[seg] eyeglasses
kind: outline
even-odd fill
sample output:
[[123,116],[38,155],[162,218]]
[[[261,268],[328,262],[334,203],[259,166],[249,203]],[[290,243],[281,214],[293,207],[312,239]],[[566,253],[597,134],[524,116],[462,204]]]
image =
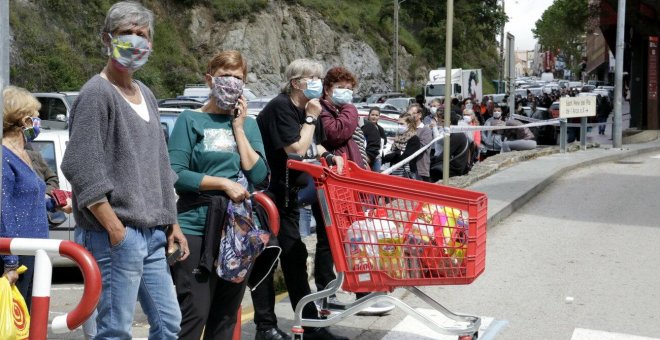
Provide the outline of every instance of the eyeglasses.
[[309,76],[307,77],[301,77],[298,79],[305,80],[314,80],[314,81],[318,80],[323,81],[324,79],[323,77],[315,76]]

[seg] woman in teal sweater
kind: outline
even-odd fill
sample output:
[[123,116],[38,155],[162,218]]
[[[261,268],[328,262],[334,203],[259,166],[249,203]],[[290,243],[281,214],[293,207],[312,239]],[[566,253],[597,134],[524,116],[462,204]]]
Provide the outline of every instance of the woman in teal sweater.
[[247,63],[238,51],[225,51],[217,54],[209,62],[205,79],[212,92],[209,101],[199,111],[185,111],[180,114],[169,140],[169,151],[171,166],[178,175],[175,188],[180,197],[177,205],[178,221],[188,240],[190,255],[186,260],[177,262],[171,269],[182,313],[180,339],[199,339],[204,329],[204,339],[230,339],[235,325],[238,308],[242,299],[247,280],[242,275],[229,278],[216,275],[216,265],[222,267],[222,259],[217,259],[220,236],[228,215],[250,218],[249,188],[266,180],[268,172],[261,135],[255,120],[247,117],[247,105],[242,93],[243,85],[247,75]]

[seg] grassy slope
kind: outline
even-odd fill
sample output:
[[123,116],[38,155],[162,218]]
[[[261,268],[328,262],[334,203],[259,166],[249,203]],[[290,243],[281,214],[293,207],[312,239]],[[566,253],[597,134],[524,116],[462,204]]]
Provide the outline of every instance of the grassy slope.
[[[11,72],[11,83],[36,91],[78,90],[90,76],[100,71],[104,65],[106,58],[101,46],[99,34],[105,13],[114,1],[106,0],[40,0],[37,6],[10,1],[10,21],[19,55],[17,60],[12,59]],[[180,94],[186,83],[197,83],[206,61],[199,60],[196,53],[189,44],[188,30],[190,7],[196,5],[205,6],[213,11],[215,20],[228,21],[237,18],[253,19],[255,12],[265,7],[269,0],[147,0],[145,5],[154,11],[157,18],[154,41],[155,50],[145,68],[138,73],[137,77],[153,89],[157,97],[169,97]],[[288,3],[301,5],[317,11],[336,30],[348,32],[372,46],[386,70],[392,63],[392,29],[391,9],[383,8],[384,0],[337,1],[317,0],[282,0]],[[411,72],[420,66],[429,64],[415,36],[402,26],[400,30],[400,42],[413,57],[412,62],[407,67]],[[425,80],[417,79],[418,84]],[[420,89],[409,87],[413,91]]]

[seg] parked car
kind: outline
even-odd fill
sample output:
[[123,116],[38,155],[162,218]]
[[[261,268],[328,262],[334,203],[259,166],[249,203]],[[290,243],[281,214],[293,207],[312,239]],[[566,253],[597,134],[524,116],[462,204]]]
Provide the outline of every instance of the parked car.
[[502,94],[484,94],[484,97],[487,96],[495,103],[502,103],[506,94]]
[[170,99],[162,99],[158,101],[158,108],[169,108],[190,109],[198,109],[202,107],[204,103],[200,101],[191,99],[168,98]]
[[387,116],[390,118],[394,119],[398,119],[401,113],[396,107],[390,104],[380,103],[371,103],[373,104],[369,104],[358,106],[358,110],[362,109],[367,111],[373,107],[377,107],[381,110],[381,115]]
[[380,103],[384,103],[386,99],[392,98],[405,97],[405,94],[398,92],[391,92],[389,93],[376,93],[369,96],[366,101],[368,105],[369,104]]
[[385,104],[388,104],[393,106],[397,108],[400,113],[402,113],[406,112],[406,111],[410,105],[416,103],[416,102],[415,98],[409,97],[402,97],[398,98],[390,98],[385,101]]
[[[209,98],[210,90],[206,84],[186,84],[183,93],[183,98],[193,99],[198,101],[205,102]],[[254,99],[258,97],[248,88],[243,88],[243,94],[248,101],[249,101]]]
[[255,118],[267,104],[275,97],[271,96],[268,96],[270,97],[264,97],[256,98],[252,100],[248,101],[247,105],[248,111],[248,115],[253,117]]
[[[59,129],[61,130],[44,130],[39,135],[31,144],[32,149],[41,153],[42,156],[52,171],[58,175],[60,189],[64,190],[71,191],[71,187],[60,169],[61,161],[65,151],[69,138],[69,134],[68,130]],[[62,223],[58,225],[49,225],[49,238],[74,241],[74,233],[75,221],[72,214],[66,214],[66,220]],[[53,267],[70,267],[75,266],[75,263],[67,258],[61,257],[53,257]]]
[[74,102],[78,95],[78,92],[47,92],[45,93],[32,93],[38,99],[41,104],[41,108],[39,111],[39,115],[42,122],[42,129],[68,129],[68,124],[69,112]]

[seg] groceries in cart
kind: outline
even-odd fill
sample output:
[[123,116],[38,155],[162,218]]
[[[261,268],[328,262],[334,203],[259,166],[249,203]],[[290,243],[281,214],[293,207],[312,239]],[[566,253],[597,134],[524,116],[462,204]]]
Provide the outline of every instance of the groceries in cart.
[[349,271],[381,271],[394,279],[444,277],[459,277],[466,274],[463,264],[467,249],[468,221],[468,212],[447,206],[400,200],[394,200],[377,208],[367,211],[350,225],[346,232],[345,245]]

